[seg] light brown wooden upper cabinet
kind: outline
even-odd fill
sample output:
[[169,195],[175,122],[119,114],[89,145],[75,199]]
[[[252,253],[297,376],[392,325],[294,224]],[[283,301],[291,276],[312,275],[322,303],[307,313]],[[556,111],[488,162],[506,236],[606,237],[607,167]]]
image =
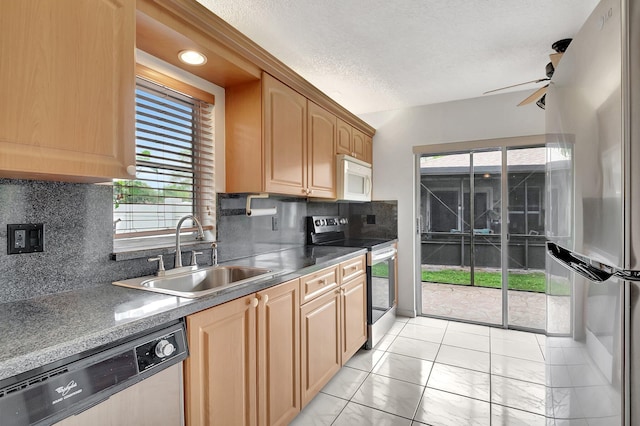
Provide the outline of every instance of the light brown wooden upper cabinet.
[[307,99],[267,74],[263,74],[263,95],[264,103],[263,107],[264,121],[264,190],[271,193],[278,193],[295,195],[308,194],[306,166],[307,154]]
[[307,175],[309,195],[313,197],[328,198],[336,198],[336,173],[335,146],[336,137],[337,119],[334,115],[312,102],[308,100],[308,139],[307,162]]
[[353,149],[352,156],[356,158],[364,161],[365,157],[365,134],[359,130],[353,127],[352,134],[352,145]]
[[323,198],[335,198],[335,154],[336,117],[312,102],[308,102],[306,98],[264,72],[262,80],[226,88],[226,192],[262,192]]
[[59,0],[53,1],[22,0],[0,2],[0,173],[4,177],[92,182],[107,181],[117,177],[127,178],[127,166],[135,166],[134,126],[135,56],[135,2],[104,0]]
[[373,162],[372,141],[372,137],[365,135],[364,157],[364,161],[369,163],[370,164],[374,163]]
[[370,136],[355,128],[338,118],[337,128],[336,149],[336,154],[345,154],[366,162],[372,164],[372,139]]
[[353,155],[352,140],[352,126],[342,120],[338,118],[337,121],[337,130],[336,149],[336,153],[339,154]]

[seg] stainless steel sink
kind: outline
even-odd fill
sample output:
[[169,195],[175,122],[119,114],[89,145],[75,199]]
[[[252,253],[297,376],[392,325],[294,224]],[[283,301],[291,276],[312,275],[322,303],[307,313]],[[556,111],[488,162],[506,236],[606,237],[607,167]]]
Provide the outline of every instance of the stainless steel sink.
[[221,290],[276,275],[274,271],[263,268],[240,266],[217,266],[195,270],[181,274],[161,277],[149,276],[113,282],[114,285],[162,293],[181,297],[196,298],[217,292]]

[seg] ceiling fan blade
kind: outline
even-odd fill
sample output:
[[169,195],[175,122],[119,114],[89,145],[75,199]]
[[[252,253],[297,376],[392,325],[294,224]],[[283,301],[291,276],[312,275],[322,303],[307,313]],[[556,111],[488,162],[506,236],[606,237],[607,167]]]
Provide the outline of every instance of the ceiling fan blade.
[[554,68],[557,68],[559,62],[563,54],[564,53],[555,53],[549,55],[551,62],[552,63]]
[[541,82],[551,80],[548,78],[543,78],[541,79],[533,80],[508,86],[503,87],[484,92],[483,95],[511,88],[523,85],[534,83],[539,83]]
[[541,97],[546,93],[548,86],[548,84],[543,87],[540,88],[518,104],[517,106],[521,106],[526,105],[535,101]]

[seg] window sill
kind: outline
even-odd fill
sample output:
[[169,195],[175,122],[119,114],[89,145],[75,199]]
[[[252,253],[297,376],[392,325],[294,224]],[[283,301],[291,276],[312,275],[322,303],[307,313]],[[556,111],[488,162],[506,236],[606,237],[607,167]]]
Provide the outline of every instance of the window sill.
[[[113,252],[110,258],[115,261],[120,261],[145,258],[161,255],[175,254],[175,236],[168,237],[163,235],[163,237],[149,238],[139,239],[141,238],[113,240]],[[192,250],[203,250],[210,249],[213,241],[203,241],[182,237],[181,242],[182,253]]]

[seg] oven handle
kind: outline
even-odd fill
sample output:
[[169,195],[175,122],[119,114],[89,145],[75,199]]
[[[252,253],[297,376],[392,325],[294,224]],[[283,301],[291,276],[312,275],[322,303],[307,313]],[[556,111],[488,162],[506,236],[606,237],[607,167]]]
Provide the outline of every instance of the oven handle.
[[390,248],[372,252],[371,255],[372,264],[375,263],[391,259],[394,259],[397,253],[397,249],[393,247]]

